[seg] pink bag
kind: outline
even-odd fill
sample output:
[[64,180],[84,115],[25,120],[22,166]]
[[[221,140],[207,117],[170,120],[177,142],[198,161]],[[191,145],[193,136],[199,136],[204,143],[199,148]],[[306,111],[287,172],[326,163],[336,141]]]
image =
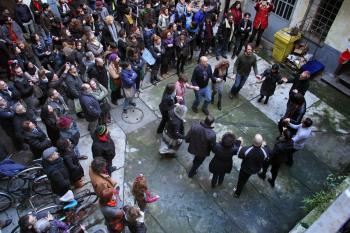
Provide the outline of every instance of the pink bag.
[[159,196],[157,195],[152,196],[150,192],[148,191],[146,191],[146,199],[145,197],[146,203],[151,203],[156,202],[159,198]]

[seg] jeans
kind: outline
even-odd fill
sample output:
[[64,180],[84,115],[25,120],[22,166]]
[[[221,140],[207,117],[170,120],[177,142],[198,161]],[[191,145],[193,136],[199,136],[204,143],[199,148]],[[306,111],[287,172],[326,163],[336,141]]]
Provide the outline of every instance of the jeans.
[[222,41],[220,42],[219,40],[219,42],[216,49],[216,55],[217,57],[221,55],[222,56],[226,56],[226,51],[227,53],[229,41]]
[[193,108],[197,108],[198,107],[200,103],[202,98],[204,98],[203,108],[206,108],[211,101],[211,90],[208,85],[206,87],[199,89],[201,90],[195,91],[194,90],[195,94],[195,99],[192,106]]
[[242,49],[244,44],[245,44],[247,40],[249,35],[237,35],[236,37],[235,46],[233,50],[232,56],[238,56],[240,53]]
[[76,156],[77,156],[77,158],[81,157],[80,151],[77,145],[76,144],[73,148],[74,151]]
[[249,76],[245,76],[237,74],[236,77],[235,81],[231,89],[231,94],[235,94],[234,95],[238,94],[238,93],[245,83],[248,77]]
[[35,33],[34,23],[33,20],[28,21],[30,22],[24,23],[23,22],[23,27],[25,28],[26,34],[27,32],[30,36],[31,35]]
[[98,124],[98,119],[95,119],[97,120],[88,123],[88,130],[90,133],[90,134],[92,138],[95,133],[96,128]]
[[129,97],[131,98],[125,98],[124,101],[123,106],[123,110],[127,110],[130,103],[132,103],[133,97]]

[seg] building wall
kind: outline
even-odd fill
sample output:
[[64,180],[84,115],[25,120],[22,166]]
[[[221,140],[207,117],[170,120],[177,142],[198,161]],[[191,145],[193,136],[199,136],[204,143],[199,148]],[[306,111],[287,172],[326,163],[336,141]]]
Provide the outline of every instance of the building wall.
[[349,42],[348,40],[350,37],[350,28],[348,24],[350,21],[349,22],[350,12],[350,1],[348,0],[344,0],[344,1],[340,10],[329,32],[325,41],[326,44],[334,48],[340,52],[344,51],[348,46]]
[[298,1],[295,7],[294,13],[291,20],[290,25],[291,27],[298,26],[301,24],[308,9],[308,7],[311,1],[309,0],[298,0]]

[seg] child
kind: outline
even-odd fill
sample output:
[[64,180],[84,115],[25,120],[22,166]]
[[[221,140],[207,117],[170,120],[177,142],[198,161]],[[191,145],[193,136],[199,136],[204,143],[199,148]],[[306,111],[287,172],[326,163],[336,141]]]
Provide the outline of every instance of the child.
[[188,83],[188,79],[186,75],[184,74],[180,74],[178,80],[175,84],[176,98],[177,102],[182,105],[185,105],[185,100],[186,88],[192,89],[198,91],[199,89],[199,87],[197,86],[192,86],[192,85]]
[[132,187],[132,191],[131,191],[140,209],[143,211],[145,210],[147,203],[152,203],[158,200],[159,199],[159,195],[151,196],[150,190],[149,192],[146,179],[143,174],[141,174],[136,177]]

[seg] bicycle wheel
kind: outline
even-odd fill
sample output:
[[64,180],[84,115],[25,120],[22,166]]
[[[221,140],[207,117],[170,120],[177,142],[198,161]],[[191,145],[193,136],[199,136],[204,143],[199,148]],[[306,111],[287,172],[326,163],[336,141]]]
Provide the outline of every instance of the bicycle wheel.
[[52,191],[50,182],[47,176],[48,175],[43,175],[35,179],[32,183],[32,189],[36,194],[43,195],[48,195],[52,194]]
[[0,212],[7,210],[12,204],[12,200],[13,201],[11,196],[10,195],[6,193],[0,192]]
[[94,204],[97,202],[98,198],[96,194],[95,193],[88,190],[84,190],[85,192],[80,195],[75,198],[77,200],[78,204],[79,205],[75,211],[75,224],[77,224],[84,220],[84,219],[92,214],[97,208],[98,207]]
[[7,187],[8,192],[13,193],[19,192],[25,189],[28,189],[29,187],[29,181],[34,179],[44,174],[42,167],[36,166],[37,167],[32,167],[25,169],[17,174],[9,180]]

